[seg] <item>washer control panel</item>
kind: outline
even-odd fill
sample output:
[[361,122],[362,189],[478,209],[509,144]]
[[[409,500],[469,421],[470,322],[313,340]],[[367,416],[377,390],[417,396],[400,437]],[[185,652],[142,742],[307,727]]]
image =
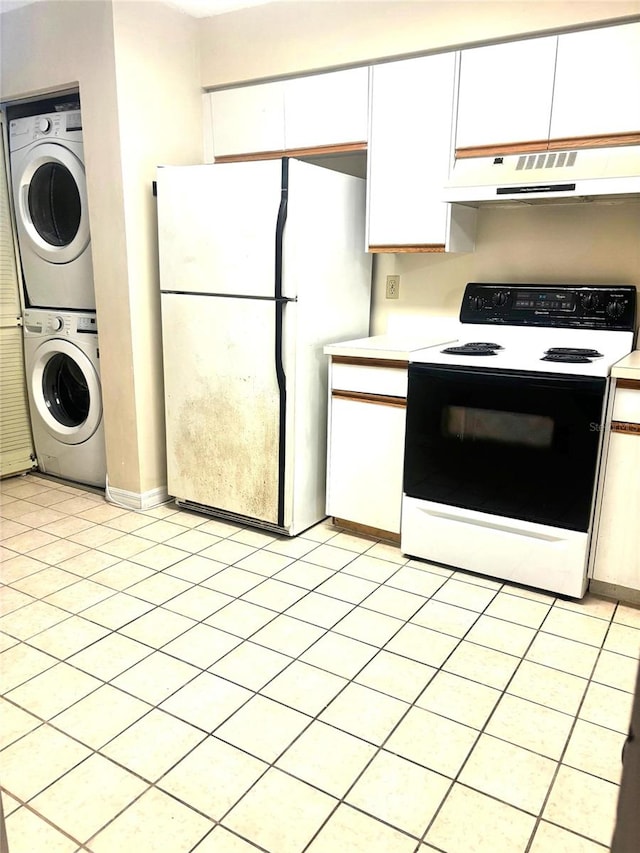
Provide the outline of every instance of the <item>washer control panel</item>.
[[26,334],[34,335],[68,337],[79,334],[97,334],[97,322],[95,314],[50,311],[38,309],[29,309],[24,312],[24,328]]
[[72,141],[80,142],[82,138],[82,124],[80,111],[64,111],[44,115],[13,119],[9,126],[10,150],[14,151],[28,144],[51,137],[55,138],[62,137]]

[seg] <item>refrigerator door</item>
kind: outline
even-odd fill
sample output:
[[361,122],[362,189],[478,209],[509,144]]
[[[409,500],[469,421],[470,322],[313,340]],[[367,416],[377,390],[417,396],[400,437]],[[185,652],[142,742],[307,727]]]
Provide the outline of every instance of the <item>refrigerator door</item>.
[[276,260],[275,233],[281,201],[282,160],[196,166],[159,167],[157,174],[158,226],[161,292],[173,292],[273,297]]
[[283,526],[279,519],[280,413],[281,398],[275,363],[276,342],[275,301],[162,293],[162,314],[167,442],[168,490],[176,498],[250,518],[274,526]]

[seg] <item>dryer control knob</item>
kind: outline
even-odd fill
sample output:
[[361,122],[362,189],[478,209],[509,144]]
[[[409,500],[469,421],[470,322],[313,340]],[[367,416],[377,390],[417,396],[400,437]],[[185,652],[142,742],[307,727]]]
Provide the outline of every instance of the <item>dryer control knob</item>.
[[47,133],[51,128],[52,124],[50,119],[46,118],[42,118],[38,120],[37,129],[43,133]]
[[53,331],[60,331],[64,326],[64,320],[60,317],[54,317],[51,321],[51,327]]

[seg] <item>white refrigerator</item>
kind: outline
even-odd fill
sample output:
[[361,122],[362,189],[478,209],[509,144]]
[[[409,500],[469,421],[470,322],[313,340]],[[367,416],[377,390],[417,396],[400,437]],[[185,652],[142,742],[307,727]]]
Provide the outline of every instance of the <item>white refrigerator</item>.
[[162,166],[156,174],[167,447],[168,491],[181,506],[292,536],[325,517],[327,393],[327,363],[322,349],[326,343],[368,335],[372,260],[365,250],[365,188],[363,180],[293,159],[198,166]]

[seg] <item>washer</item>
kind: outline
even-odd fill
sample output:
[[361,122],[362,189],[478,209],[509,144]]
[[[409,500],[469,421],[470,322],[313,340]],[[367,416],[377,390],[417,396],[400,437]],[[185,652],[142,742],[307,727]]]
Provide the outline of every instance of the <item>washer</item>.
[[68,313],[29,309],[24,312],[24,336],[26,376],[33,435],[38,464],[41,471],[84,484],[105,487],[106,469],[103,417],[96,318],[94,313]]
[[95,304],[82,132],[81,114],[78,109],[17,118],[10,121],[9,142],[13,195],[20,251],[25,284],[27,306],[57,309],[94,310]]

